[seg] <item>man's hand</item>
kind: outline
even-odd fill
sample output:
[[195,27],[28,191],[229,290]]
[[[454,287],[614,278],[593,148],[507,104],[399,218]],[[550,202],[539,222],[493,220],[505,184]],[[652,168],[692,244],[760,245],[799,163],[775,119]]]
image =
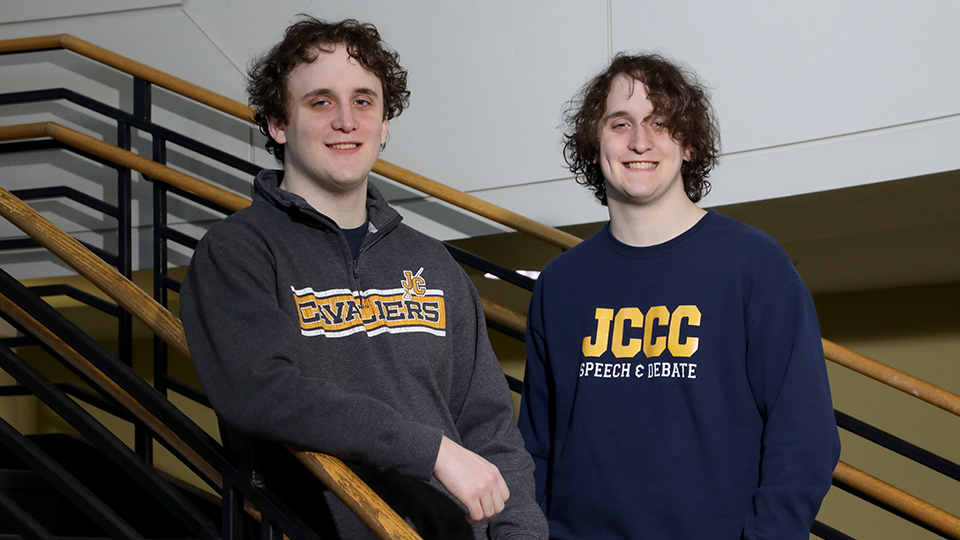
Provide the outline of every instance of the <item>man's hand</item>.
[[443,436],[434,470],[434,475],[446,489],[468,508],[467,520],[473,524],[493,518],[503,510],[505,501],[509,500],[509,491],[497,467],[482,457],[456,443],[447,437]]

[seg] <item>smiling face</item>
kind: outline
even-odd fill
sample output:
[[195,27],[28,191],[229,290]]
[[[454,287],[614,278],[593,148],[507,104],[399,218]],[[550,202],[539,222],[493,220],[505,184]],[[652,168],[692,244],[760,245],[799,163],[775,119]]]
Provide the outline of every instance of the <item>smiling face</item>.
[[619,75],[612,82],[600,128],[599,138],[600,146],[598,162],[604,176],[608,205],[648,206],[672,202],[682,203],[689,202],[684,190],[681,173],[681,167],[688,154],[673,137],[660,118],[653,115],[653,106],[642,83],[625,75]]
[[299,65],[290,72],[287,81],[287,120],[285,124],[274,118],[267,119],[270,134],[277,142],[284,145],[284,177],[282,188],[310,199],[307,195],[342,194],[366,188],[366,180],[387,137],[387,120],[384,114],[383,93],[380,80],[347,54],[344,46],[339,46],[332,52],[318,51],[318,58],[312,63]]

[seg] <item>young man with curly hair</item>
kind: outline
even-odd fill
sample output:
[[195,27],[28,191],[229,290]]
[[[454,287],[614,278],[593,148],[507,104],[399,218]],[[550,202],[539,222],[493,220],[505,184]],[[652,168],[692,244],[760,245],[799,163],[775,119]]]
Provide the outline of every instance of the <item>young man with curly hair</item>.
[[840,453],[816,315],[809,293],[779,244],[763,233],[695,204],[710,189],[706,178],[719,156],[719,131],[705,92],[692,74],[657,55],[620,56],[581,90],[568,109],[565,157],[572,172],[609,210],[610,222],[602,230],[548,264],[537,281],[528,317],[527,364],[519,425],[536,465],[537,498],[548,517],[552,539],[668,538],[672,540],[806,539]]
[[[514,422],[512,402],[501,370],[488,341],[480,301],[470,281],[440,243],[407,227],[367,178],[387,140],[388,122],[407,106],[406,72],[373,26],[352,20],[329,23],[306,17],[288,28],[283,40],[252,65],[248,89],[257,120],[283,170],[264,170],[256,177],[254,204],[216,224],[199,243],[183,286],[181,312],[194,362],[209,399],[228,435],[284,443],[341,457],[426,538],[546,538],[546,523],[533,497],[532,463]],[[329,491],[305,518],[320,524],[324,537],[373,538],[373,534]],[[299,507],[310,494],[304,469],[296,476],[279,477],[281,484],[297,483]],[[265,469],[275,465],[276,456],[261,462]],[[267,474],[268,488],[279,476]]]

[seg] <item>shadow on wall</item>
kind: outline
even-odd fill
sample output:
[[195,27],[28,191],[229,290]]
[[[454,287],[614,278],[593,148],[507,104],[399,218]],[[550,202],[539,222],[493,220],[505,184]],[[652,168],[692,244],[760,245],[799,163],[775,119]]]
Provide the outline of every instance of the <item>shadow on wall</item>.
[[814,297],[820,319],[821,333],[830,340],[898,339],[960,333],[960,283],[861,292],[820,295]]

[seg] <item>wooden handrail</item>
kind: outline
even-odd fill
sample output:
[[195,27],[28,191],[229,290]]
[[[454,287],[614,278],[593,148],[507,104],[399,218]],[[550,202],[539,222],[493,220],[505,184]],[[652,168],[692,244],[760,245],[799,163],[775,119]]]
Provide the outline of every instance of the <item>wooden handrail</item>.
[[75,37],[68,34],[53,35],[5,40],[0,40],[0,54],[20,52],[28,52],[58,49],[66,49],[152,83],[179,94],[246,121],[253,121],[254,112],[246,105],[138,62]]
[[[419,537],[401,517],[388,506],[341,461],[326,454],[308,451],[288,445],[288,450],[294,454],[296,458],[317,476],[351,510],[381,539],[393,539],[400,540]],[[382,505],[386,507],[390,512],[378,512],[369,510]]]
[[[212,185],[200,179],[191,176],[53,122],[5,126],[0,126],[0,142],[6,141],[49,137],[74,147],[138,171],[153,179],[159,180],[233,210],[239,210],[251,204],[250,200]],[[482,300],[486,316],[491,319],[513,329],[522,334],[525,330],[525,317],[496,303],[486,300]],[[176,349],[185,356],[185,345]],[[570,235],[576,243],[582,240]],[[104,263],[103,268],[112,268]],[[144,298],[150,297],[143,293]]]
[[[165,424],[157,418],[111,379],[73,348],[6,296],[0,293],[0,309],[25,329],[39,339],[110,396],[145,425],[186,461],[210,483],[219,489],[223,487],[222,475]],[[244,510],[256,519],[260,519],[260,513],[249,500],[244,499]]]
[[[152,83],[248,122],[253,121],[254,112],[246,105],[82,40],[67,34],[0,40],[0,53],[26,52],[64,48],[110,66],[120,71],[139,77]],[[580,241],[577,237],[535,221],[385,161],[378,160],[373,171],[392,180],[531,236],[566,250]]]
[[481,298],[485,318],[501,325],[521,335],[525,335],[526,325],[526,318],[522,315],[503,306],[487,299]]
[[151,160],[61,125],[54,122],[39,123],[8,126],[0,126],[0,142],[7,141],[48,137],[116,163],[140,172],[146,175],[235,211],[250,205],[250,200]]
[[180,321],[166,310],[157,304],[155,300],[100,258],[94,255],[77,241],[55,226],[4,188],[0,187],[0,214],[103,291],[151,329],[181,355],[190,358]]
[[960,518],[953,515],[858,469],[840,461],[833,474],[833,478],[840,483],[856,489],[918,521],[926,524],[952,538],[960,540]]
[[[79,353],[10,299],[0,293],[0,309],[25,329],[39,339],[86,377],[108,394],[152,431],[211,484],[219,489],[223,487],[222,475],[165,424],[157,418],[111,379]],[[247,498],[243,500],[244,511],[259,521],[262,515]]]
[[[182,326],[178,319],[133,283],[5,189],[0,186],[0,214],[45,248],[53,253],[102,290],[122,307],[143,323],[156,335],[185,358],[191,359]],[[379,537],[384,540],[403,539],[415,540],[421,538],[395,512],[338,459],[328,456],[322,459],[314,459],[318,454],[310,453],[312,471],[335,469],[317,476],[324,482],[333,481],[326,486],[339,496],[364,492],[362,500],[344,500],[351,509],[361,509],[361,518],[366,522],[371,519],[379,525],[374,531],[388,531]],[[349,487],[340,485],[336,482],[346,483]]]
[[944,389],[866,356],[841,346],[829,340],[823,339],[824,352],[827,359],[913,396],[954,414],[960,417],[960,397]]
[[373,172],[444,201],[521,232],[554,245],[564,250],[570,249],[582,240],[578,237],[540,223],[428,178],[383,160],[378,160],[373,168]]

